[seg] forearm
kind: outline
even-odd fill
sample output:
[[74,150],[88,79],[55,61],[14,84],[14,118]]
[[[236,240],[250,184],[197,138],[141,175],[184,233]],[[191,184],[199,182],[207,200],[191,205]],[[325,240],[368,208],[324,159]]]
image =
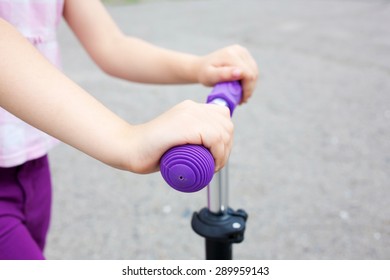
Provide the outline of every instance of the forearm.
[[115,48],[115,52],[111,52],[98,64],[110,75],[131,81],[146,83],[174,84],[185,83],[194,83],[199,82],[196,75],[199,57],[193,55],[161,48],[144,41],[140,39],[123,35],[118,38]]
[[12,27],[0,19],[0,31],[2,38],[0,42],[0,106],[32,125],[90,155],[95,158],[113,166],[121,168],[125,165],[123,161],[123,142],[127,134],[131,133],[131,127],[125,122],[112,113],[95,99],[67,78],[44,58]]
[[147,83],[189,83],[198,82],[195,74],[197,57],[193,55],[177,52],[158,47],[139,39],[123,34],[100,1],[94,0],[67,0],[65,3],[64,14],[65,19],[84,47],[95,62],[106,72],[113,76],[131,81]]

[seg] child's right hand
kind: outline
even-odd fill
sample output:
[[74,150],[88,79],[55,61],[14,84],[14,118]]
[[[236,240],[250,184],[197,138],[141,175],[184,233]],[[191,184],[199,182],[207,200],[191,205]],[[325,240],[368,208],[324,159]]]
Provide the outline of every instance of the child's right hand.
[[225,164],[229,156],[231,150],[233,139],[233,124],[230,118],[230,113],[228,108],[221,106],[209,104],[200,104],[190,101],[184,101],[150,122],[133,127],[134,129],[131,138],[130,150],[128,154],[128,160],[126,169],[138,173],[149,173],[159,170],[159,160],[165,152],[172,147],[185,144],[199,144],[204,146],[209,149],[215,160],[216,171],[222,168]]

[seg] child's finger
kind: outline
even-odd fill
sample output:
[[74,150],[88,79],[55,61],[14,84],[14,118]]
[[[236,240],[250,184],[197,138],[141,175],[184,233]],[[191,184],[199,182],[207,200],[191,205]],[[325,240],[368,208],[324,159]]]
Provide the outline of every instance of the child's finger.
[[218,66],[220,67],[211,66],[207,75],[207,82],[204,83],[207,85],[212,86],[219,82],[222,82],[234,80],[240,80],[242,76],[242,71],[240,68],[233,66]]

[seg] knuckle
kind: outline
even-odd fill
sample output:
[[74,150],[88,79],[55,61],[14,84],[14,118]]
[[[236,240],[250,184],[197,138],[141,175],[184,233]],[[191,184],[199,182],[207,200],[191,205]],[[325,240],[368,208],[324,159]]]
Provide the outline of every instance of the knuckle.
[[230,109],[228,107],[224,106],[219,106],[221,111],[222,112],[224,116],[229,117],[230,120]]
[[219,134],[216,138],[215,140],[217,145],[219,145],[225,143],[224,135],[223,134]]
[[238,50],[239,50],[243,48],[242,46],[236,43],[237,44],[233,44],[232,47]]
[[246,47],[244,47],[238,44],[237,44],[233,45],[233,46],[237,52],[244,53],[249,53],[249,52]]
[[242,47],[238,44],[234,44],[226,48],[226,52],[227,51],[229,55],[233,55],[241,51]]
[[191,100],[188,99],[181,102],[181,104],[185,106],[190,106],[194,105],[195,102]]
[[230,47],[226,49],[226,52],[229,57],[234,56],[236,54],[236,50],[232,47]]
[[[211,108],[216,111],[214,111],[214,112],[221,115],[225,118],[229,118],[230,120],[230,110],[227,106],[223,106],[219,105],[211,104],[210,108]],[[208,103],[207,105],[209,105]]]
[[229,77],[229,72],[225,71],[220,71],[218,74],[218,81],[222,81],[228,79]]

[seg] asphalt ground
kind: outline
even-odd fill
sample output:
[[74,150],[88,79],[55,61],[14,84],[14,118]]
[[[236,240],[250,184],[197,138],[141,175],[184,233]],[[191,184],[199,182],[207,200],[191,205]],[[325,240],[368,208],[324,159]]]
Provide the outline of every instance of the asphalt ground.
[[[258,63],[261,75],[259,86],[249,103],[237,109],[234,116],[235,128],[235,142],[230,161],[230,207],[245,209],[249,214],[244,242],[233,247],[235,259],[390,259],[390,0],[281,0],[205,1],[156,1],[126,5],[108,6],[109,12],[124,31],[164,47],[197,54],[205,54],[222,47],[237,43],[247,47]],[[204,259],[204,240],[192,231],[190,224],[192,213],[206,206],[206,193],[182,194],[168,187],[159,174],[139,175],[113,169],[62,143],[51,152],[54,192],[52,223],[46,253],[48,259]],[[185,99],[203,102],[210,89],[198,85],[164,86],[133,84],[106,76],[92,62],[63,22],[59,31],[65,73],[119,115],[131,123],[141,123],[149,120]]]

